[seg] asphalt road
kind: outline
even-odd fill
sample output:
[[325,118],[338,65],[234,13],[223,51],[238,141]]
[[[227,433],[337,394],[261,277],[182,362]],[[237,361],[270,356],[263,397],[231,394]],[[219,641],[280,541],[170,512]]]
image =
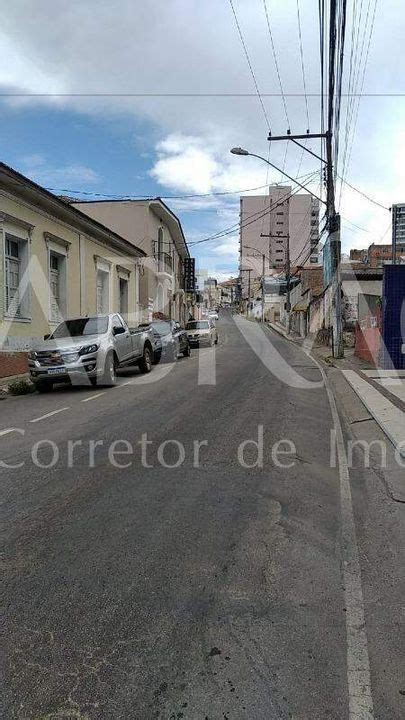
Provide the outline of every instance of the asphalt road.
[[[9,467],[2,467],[3,575],[6,637],[4,718],[47,720],[154,720],[342,720],[349,717],[346,611],[342,580],[340,487],[338,470],[330,465],[331,412],[319,370],[299,348],[269,331],[271,345],[263,364],[248,341],[252,325],[225,314],[219,321],[220,342],[217,348],[200,350],[168,367],[161,366],[145,377],[136,370],[125,370],[114,390],[60,388],[51,395],[12,398],[0,403],[0,457]],[[404,506],[392,501],[378,472],[356,468],[350,472],[363,587],[374,712],[357,719],[398,720],[405,718],[404,641]],[[244,441],[257,440],[263,431],[263,461],[256,445]]]

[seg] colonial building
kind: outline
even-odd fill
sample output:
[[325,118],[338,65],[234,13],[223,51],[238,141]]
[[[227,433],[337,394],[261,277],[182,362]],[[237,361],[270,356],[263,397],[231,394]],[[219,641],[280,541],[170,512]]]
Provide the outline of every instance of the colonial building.
[[140,307],[143,320],[150,320],[154,312],[182,322],[188,319],[188,315],[184,282],[184,260],[190,256],[180,221],[161,199],[157,199],[139,200],[76,201],[73,205],[87,215],[111,228],[122,236],[135,247],[140,248],[145,256],[141,262],[140,287]]
[[35,340],[50,332],[63,318],[120,311],[132,325],[140,321],[140,274],[145,252],[140,248],[94,218],[62,200],[8,166],[0,162],[0,344],[2,350],[25,350]]

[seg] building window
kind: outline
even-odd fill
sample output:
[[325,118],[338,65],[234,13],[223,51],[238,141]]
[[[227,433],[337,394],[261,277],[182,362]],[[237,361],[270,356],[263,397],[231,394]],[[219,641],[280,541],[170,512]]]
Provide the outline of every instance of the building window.
[[120,277],[119,280],[119,306],[121,315],[127,316],[128,312],[128,280]]
[[96,304],[97,310],[97,314],[101,315],[109,313],[109,283],[110,279],[109,277],[109,273],[101,269],[97,269],[97,299]]
[[66,256],[50,249],[49,254],[49,282],[50,304],[50,323],[59,323],[66,315]]
[[11,238],[6,238],[6,253],[5,257],[6,261],[5,265],[6,271],[5,292],[6,290],[6,313],[17,317],[21,316],[20,297],[21,263],[19,248],[19,243]]
[[24,318],[28,317],[29,310],[28,306],[28,293],[26,292],[28,288],[27,272],[28,264],[28,241],[7,233],[5,235],[5,260],[4,264],[5,270],[5,314],[10,317],[20,318]]

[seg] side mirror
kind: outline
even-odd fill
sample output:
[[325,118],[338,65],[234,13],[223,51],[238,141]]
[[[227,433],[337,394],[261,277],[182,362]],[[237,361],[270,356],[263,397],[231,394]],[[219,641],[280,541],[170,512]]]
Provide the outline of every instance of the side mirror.
[[44,338],[44,341],[48,340],[50,338],[50,334],[45,334],[43,340]]
[[119,335],[125,333],[125,329],[121,326],[117,326],[113,328],[113,334],[114,336]]

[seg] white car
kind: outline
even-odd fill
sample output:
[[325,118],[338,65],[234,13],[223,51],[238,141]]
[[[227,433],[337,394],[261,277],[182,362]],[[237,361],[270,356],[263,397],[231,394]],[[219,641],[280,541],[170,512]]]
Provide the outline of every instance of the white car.
[[218,343],[218,334],[215,325],[209,320],[202,319],[204,320],[197,320],[189,321],[186,326],[186,330],[190,346],[196,346],[207,345],[211,346]]
[[218,320],[219,318],[218,313],[215,311],[210,311],[208,316],[210,320]]

